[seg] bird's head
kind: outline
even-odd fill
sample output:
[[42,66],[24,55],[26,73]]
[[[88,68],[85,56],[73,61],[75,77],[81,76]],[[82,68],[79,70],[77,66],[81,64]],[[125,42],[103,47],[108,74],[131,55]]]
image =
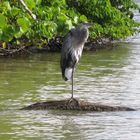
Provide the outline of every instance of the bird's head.
[[87,29],[91,27],[92,27],[93,24],[89,23],[85,23],[87,22],[83,23],[82,23],[78,25],[78,28],[81,29]]

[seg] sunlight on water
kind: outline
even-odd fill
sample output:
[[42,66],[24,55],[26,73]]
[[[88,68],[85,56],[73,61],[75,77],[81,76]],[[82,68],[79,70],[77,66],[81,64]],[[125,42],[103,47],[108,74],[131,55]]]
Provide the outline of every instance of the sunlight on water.
[[117,140],[136,140],[140,135],[139,131],[140,125],[140,113],[139,109],[140,103],[140,95],[139,93],[140,89],[139,85],[140,81],[140,48],[138,44],[125,42],[118,44],[119,47],[109,50],[105,50],[94,52],[84,53],[75,73],[75,85],[74,89],[75,93],[75,97],[93,102],[108,104],[129,106],[138,109],[138,111],[132,112],[108,112],[98,113],[59,111],[19,111],[18,109],[38,101],[43,101],[55,99],[64,99],[70,97],[70,88],[71,90],[70,82],[64,82],[61,77],[59,64],[60,54],[52,53],[54,54],[46,54],[30,56],[29,58],[9,59],[0,59],[0,125],[0,139],[4,140],[11,139],[45,139],[65,139],[63,140],[79,139],[83,140],[88,139],[106,140],[110,139]]

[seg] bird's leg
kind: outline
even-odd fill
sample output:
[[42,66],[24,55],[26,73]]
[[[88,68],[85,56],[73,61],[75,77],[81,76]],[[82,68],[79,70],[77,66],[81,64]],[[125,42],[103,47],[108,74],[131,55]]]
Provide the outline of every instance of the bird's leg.
[[74,85],[74,69],[72,69],[72,88],[71,93],[72,91],[71,99],[73,99],[74,87],[73,89]]
[[72,109],[74,109],[79,107],[79,103],[78,100],[74,99],[73,95],[74,97],[74,67],[72,71],[72,76],[71,80],[72,84],[72,87],[71,94],[72,92],[70,100],[68,100],[68,106]]

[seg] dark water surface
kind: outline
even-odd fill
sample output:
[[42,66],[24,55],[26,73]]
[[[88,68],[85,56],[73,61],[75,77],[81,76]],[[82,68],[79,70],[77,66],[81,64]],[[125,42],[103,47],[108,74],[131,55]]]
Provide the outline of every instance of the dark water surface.
[[20,111],[18,109],[38,101],[43,101],[55,99],[64,99],[70,97],[70,82],[64,82],[61,77],[59,65],[60,54],[55,53],[49,54],[34,55],[27,58],[9,59],[0,59],[0,139],[5,140],[13,139],[22,140],[40,139],[43,140],[55,139],[70,140],[94,140],[138,140],[140,136],[140,110],[139,112],[140,104],[140,43],[139,39],[135,37],[131,42],[125,42],[118,44],[119,47],[109,50],[105,50],[94,52],[84,53],[76,71],[75,78],[75,97],[94,102],[116,105],[123,105],[139,109],[133,112],[105,112],[99,113],[85,112],[55,111],[51,110],[47,111]]

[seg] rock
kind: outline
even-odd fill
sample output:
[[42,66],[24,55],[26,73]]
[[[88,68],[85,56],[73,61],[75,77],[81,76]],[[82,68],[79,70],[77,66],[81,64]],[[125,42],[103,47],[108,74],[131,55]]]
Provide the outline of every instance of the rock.
[[88,111],[93,111],[97,112],[110,111],[135,111],[135,109],[127,107],[121,106],[112,106],[104,105],[96,103],[91,103],[83,101],[82,101],[75,99],[71,99],[67,100],[63,100],[55,101],[39,102],[36,103],[23,108],[20,110],[45,110],[49,109],[62,110],[71,110]]

